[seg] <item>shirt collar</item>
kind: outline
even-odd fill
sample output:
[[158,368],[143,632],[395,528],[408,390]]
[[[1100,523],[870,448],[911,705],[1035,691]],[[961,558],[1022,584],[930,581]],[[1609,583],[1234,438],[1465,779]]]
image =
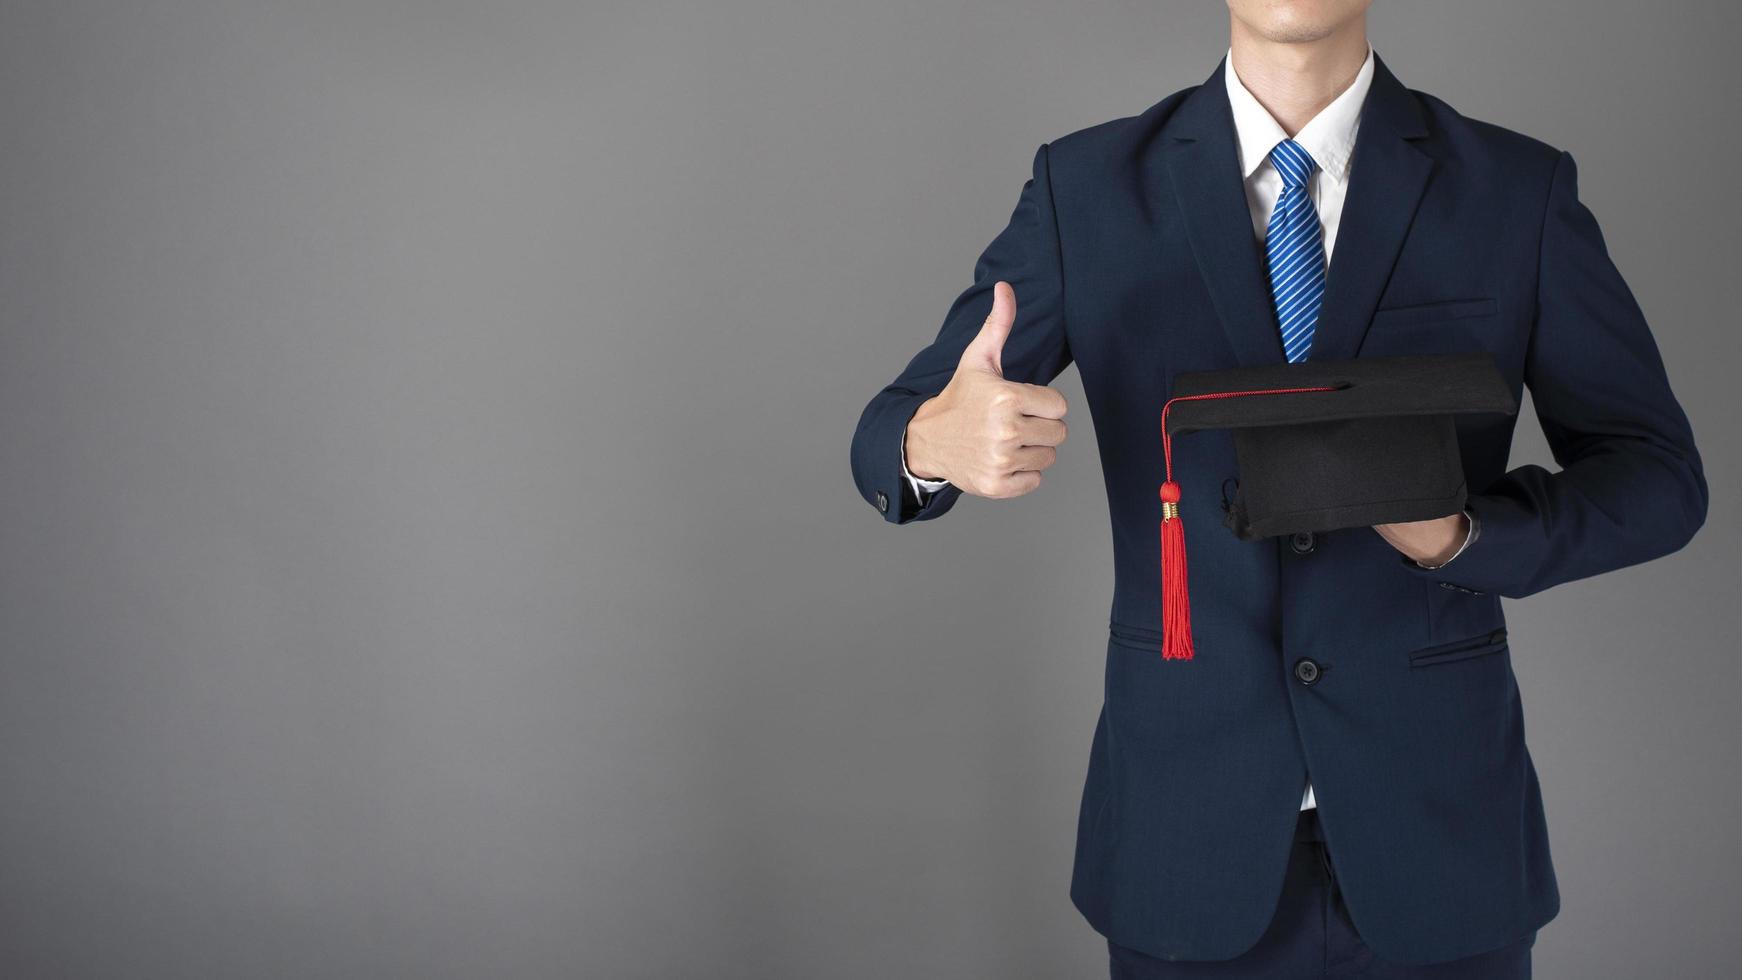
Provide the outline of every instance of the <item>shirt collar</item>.
[[[1370,45],[1367,57],[1352,83],[1293,137],[1313,158],[1321,170],[1340,180],[1346,180],[1359,124],[1361,109],[1374,74],[1374,53]],[[1234,71],[1231,48],[1224,62],[1224,76],[1235,127],[1243,179],[1250,178],[1277,143],[1290,137],[1241,82]]]

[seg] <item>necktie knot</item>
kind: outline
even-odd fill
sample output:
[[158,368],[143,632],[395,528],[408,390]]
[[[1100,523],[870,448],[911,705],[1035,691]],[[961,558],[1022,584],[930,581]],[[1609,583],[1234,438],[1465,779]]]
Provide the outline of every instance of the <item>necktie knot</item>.
[[1269,158],[1281,177],[1286,188],[1303,188],[1308,178],[1316,167],[1316,163],[1307,151],[1296,141],[1289,139],[1278,143],[1269,154]]

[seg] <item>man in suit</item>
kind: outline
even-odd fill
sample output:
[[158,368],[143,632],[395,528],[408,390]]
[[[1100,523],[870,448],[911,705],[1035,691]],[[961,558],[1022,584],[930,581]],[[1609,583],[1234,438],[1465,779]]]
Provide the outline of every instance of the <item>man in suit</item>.
[[[1034,491],[1065,437],[1066,400],[1046,384],[1075,362],[1092,412],[1109,496],[1116,565],[1103,706],[1094,734],[1080,814],[1072,900],[1109,943],[1114,977],[1527,977],[1536,932],[1560,907],[1537,778],[1528,752],[1500,601],[1674,552],[1703,524],[1708,498],[1697,451],[1647,326],[1578,193],[1574,158],[1539,141],[1462,116],[1441,100],[1406,88],[1368,46],[1365,0],[1231,0],[1231,49],[1212,76],[1136,115],[1076,132],[1041,147],[1008,226],[986,249],[935,339],[866,408],[853,441],[852,468],[863,497],[894,524],[942,517],[964,493],[1000,499]],[[1507,467],[1512,417],[1462,416],[1456,425],[1470,496],[1464,512],[1412,523],[1243,542],[1221,528],[1214,505],[1180,506],[1192,544],[1194,661],[1159,656],[1160,408],[1177,373],[1241,366],[1457,351],[1489,351],[1516,397],[1526,385],[1559,468]],[[1173,447],[1182,486],[1215,488],[1236,475],[1230,439],[1206,432]]]

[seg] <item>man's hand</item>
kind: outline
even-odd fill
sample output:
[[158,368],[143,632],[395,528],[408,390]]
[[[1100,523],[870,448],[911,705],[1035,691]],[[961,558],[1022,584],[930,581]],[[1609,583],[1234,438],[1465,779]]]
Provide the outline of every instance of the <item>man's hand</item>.
[[1464,543],[1469,531],[1469,519],[1462,513],[1423,521],[1377,525],[1373,528],[1400,553],[1422,565],[1432,567],[1444,564],[1455,555]]
[[1042,471],[1056,461],[1056,448],[1066,437],[1064,396],[1052,388],[1008,381],[1002,377],[1001,352],[1015,321],[1016,301],[1012,287],[1003,281],[994,285],[994,304],[978,335],[964,351],[951,381],[941,393],[923,403],[909,422],[906,434],[906,460],[909,471],[922,479],[945,479],[969,494],[1000,499],[1024,495],[1040,485]]

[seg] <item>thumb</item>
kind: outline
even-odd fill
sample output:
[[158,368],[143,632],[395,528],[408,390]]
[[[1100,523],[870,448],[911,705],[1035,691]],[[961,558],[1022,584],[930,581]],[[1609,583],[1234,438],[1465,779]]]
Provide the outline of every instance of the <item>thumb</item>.
[[994,284],[992,309],[978,334],[963,352],[961,366],[982,369],[1002,376],[1001,353],[1013,326],[1016,313],[1016,300],[1013,288],[1006,282],[1000,281]]

